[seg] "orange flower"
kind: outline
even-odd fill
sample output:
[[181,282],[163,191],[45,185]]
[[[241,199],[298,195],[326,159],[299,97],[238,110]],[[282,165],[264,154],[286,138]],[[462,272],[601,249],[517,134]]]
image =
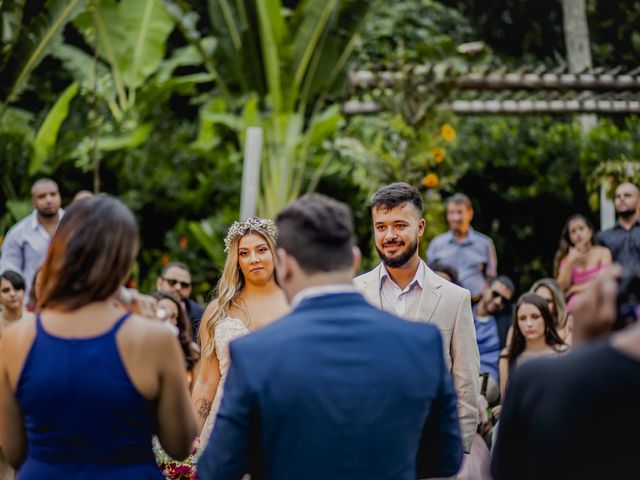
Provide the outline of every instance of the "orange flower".
[[187,248],[188,244],[188,237],[185,235],[181,235],[179,238],[179,245],[180,249],[184,251]]
[[161,258],[160,257],[160,262],[163,266],[168,264],[170,260],[170,258],[168,254],[163,254]]
[[438,147],[431,149],[431,152],[435,160],[436,164],[437,164],[441,163],[444,159],[446,155],[445,149]]
[[422,180],[422,185],[426,188],[433,188],[437,187],[439,183],[439,179],[437,175],[433,173],[428,173]]
[[442,126],[441,130],[441,134],[445,141],[450,142],[454,140],[456,136],[456,131],[450,124],[446,123]]

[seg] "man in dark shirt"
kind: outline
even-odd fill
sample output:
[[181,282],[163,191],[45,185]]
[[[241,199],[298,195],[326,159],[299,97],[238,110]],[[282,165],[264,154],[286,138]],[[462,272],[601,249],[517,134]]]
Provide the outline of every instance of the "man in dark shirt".
[[[638,478],[637,454],[640,449],[640,417],[638,410],[640,403],[640,322],[615,334],[578,349],[561,358],[533,360],[519,367],[511,377],[505,398],[492,460],[492,473],[494,480],[515,479],[611,479]],[[621,269],[610,269],[590,287],[575,311],[576,328],[574,340],[584,342],[607,334],[617,314],[616,303],[617,285],[615,279]]]
[[601,244],[611,250],[613,261],[620,263],[625,269],[640,268],[640,192],[637,186],[631,183],[622,183],[615,190],[615,207],[618,218],[617,224],[610,229],[600,232],[597,239]]
[[200,323],[204,310],[202,306],[189,298],[192,290],[191,276],[190,271],[187,265],[181,262],[169,262],[163,269],[156,282],[156,290],[177,294],[181,299],[192,325],[194,339],[198,339],[198,331]]

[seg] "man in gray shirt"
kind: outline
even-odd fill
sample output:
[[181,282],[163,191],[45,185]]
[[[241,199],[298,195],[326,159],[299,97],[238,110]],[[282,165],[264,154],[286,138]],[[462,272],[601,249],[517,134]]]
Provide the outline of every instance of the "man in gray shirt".
[[488,280],[497,275],[497,258],[494,244],[491,238],[474,230],[470,225],[474,213],[469,197],[461,193],[457,193],[447,199],[447,221],[449,225],[449,231],[436,237],[431,241],[427,250],[427,258],[429,262],[438,262],[452,267],[457,270],[461,285],[470,291],[472,298],[479,296],[487,285]]
[[34,210],[30,215],[22,219],[9,230],[4,239],[0,259],[0,272],[12,270],[21,274],[25,281],[25,304],[29,298],[29,291],[35,275],[45,259],[51,237],[64,213],[60,207],[61,199],[57,183],[49,178],[43,178],[36,181],[33,185],[31,191]]

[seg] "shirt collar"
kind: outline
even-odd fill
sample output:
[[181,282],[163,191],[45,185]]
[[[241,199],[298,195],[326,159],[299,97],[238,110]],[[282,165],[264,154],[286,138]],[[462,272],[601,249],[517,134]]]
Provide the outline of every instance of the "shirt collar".
[[[423,260],[419,258],[419,264],[413,278],[409,283],[405,289],[406,290],[410,289],[416,282],[422,289],[425,276],[425,272],[426,266]],[[385,263],[381,263],[380,286],[381,287],[386,279],[392,281],[389,273],[384,264]]]
[[[622,226],[619,221],[616,221],[614,228],[626,230]],[[640,217],[633,225],[629,231],[634,228],[640,226]]]
[[333,284],[329,285],[325,285],[309,287],[298,292],[292,299],[290,303],[292,309],[296,308],[302,301],[309,298],[342,293],[353,293],[357,292],[356,288],[352,285],[342,284]]
[[[39,221],[38,220],[38,213],[36,209],[34,209],[30,215],[30,220],[29,220],[31,227],[33,230],[37,230],[41,225]],[[61,207],[58,210],[58,224],[64,215],[64,211]]]
[[454,243],[463,245],[472,243],[473,242],[473,238],[475,235],[475,230],[470,225],[466,236],[462,242],[459,242],[455,237],[454,233],[450,230],[447,232],[448,236],[448,242],[450,243]]

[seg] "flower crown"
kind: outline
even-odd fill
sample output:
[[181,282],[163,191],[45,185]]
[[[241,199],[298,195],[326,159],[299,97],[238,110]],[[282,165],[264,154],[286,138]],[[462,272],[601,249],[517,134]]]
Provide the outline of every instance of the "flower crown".
[[251,217],[244,220],[234,222],[229,229],[226,237],[224,240],[225,247],[224,252],[228,254],[232,241],[249,233],[258,233],[265,232],[274,238],[277,238],[277,230],[273,221],[269,219],[255,217]]

